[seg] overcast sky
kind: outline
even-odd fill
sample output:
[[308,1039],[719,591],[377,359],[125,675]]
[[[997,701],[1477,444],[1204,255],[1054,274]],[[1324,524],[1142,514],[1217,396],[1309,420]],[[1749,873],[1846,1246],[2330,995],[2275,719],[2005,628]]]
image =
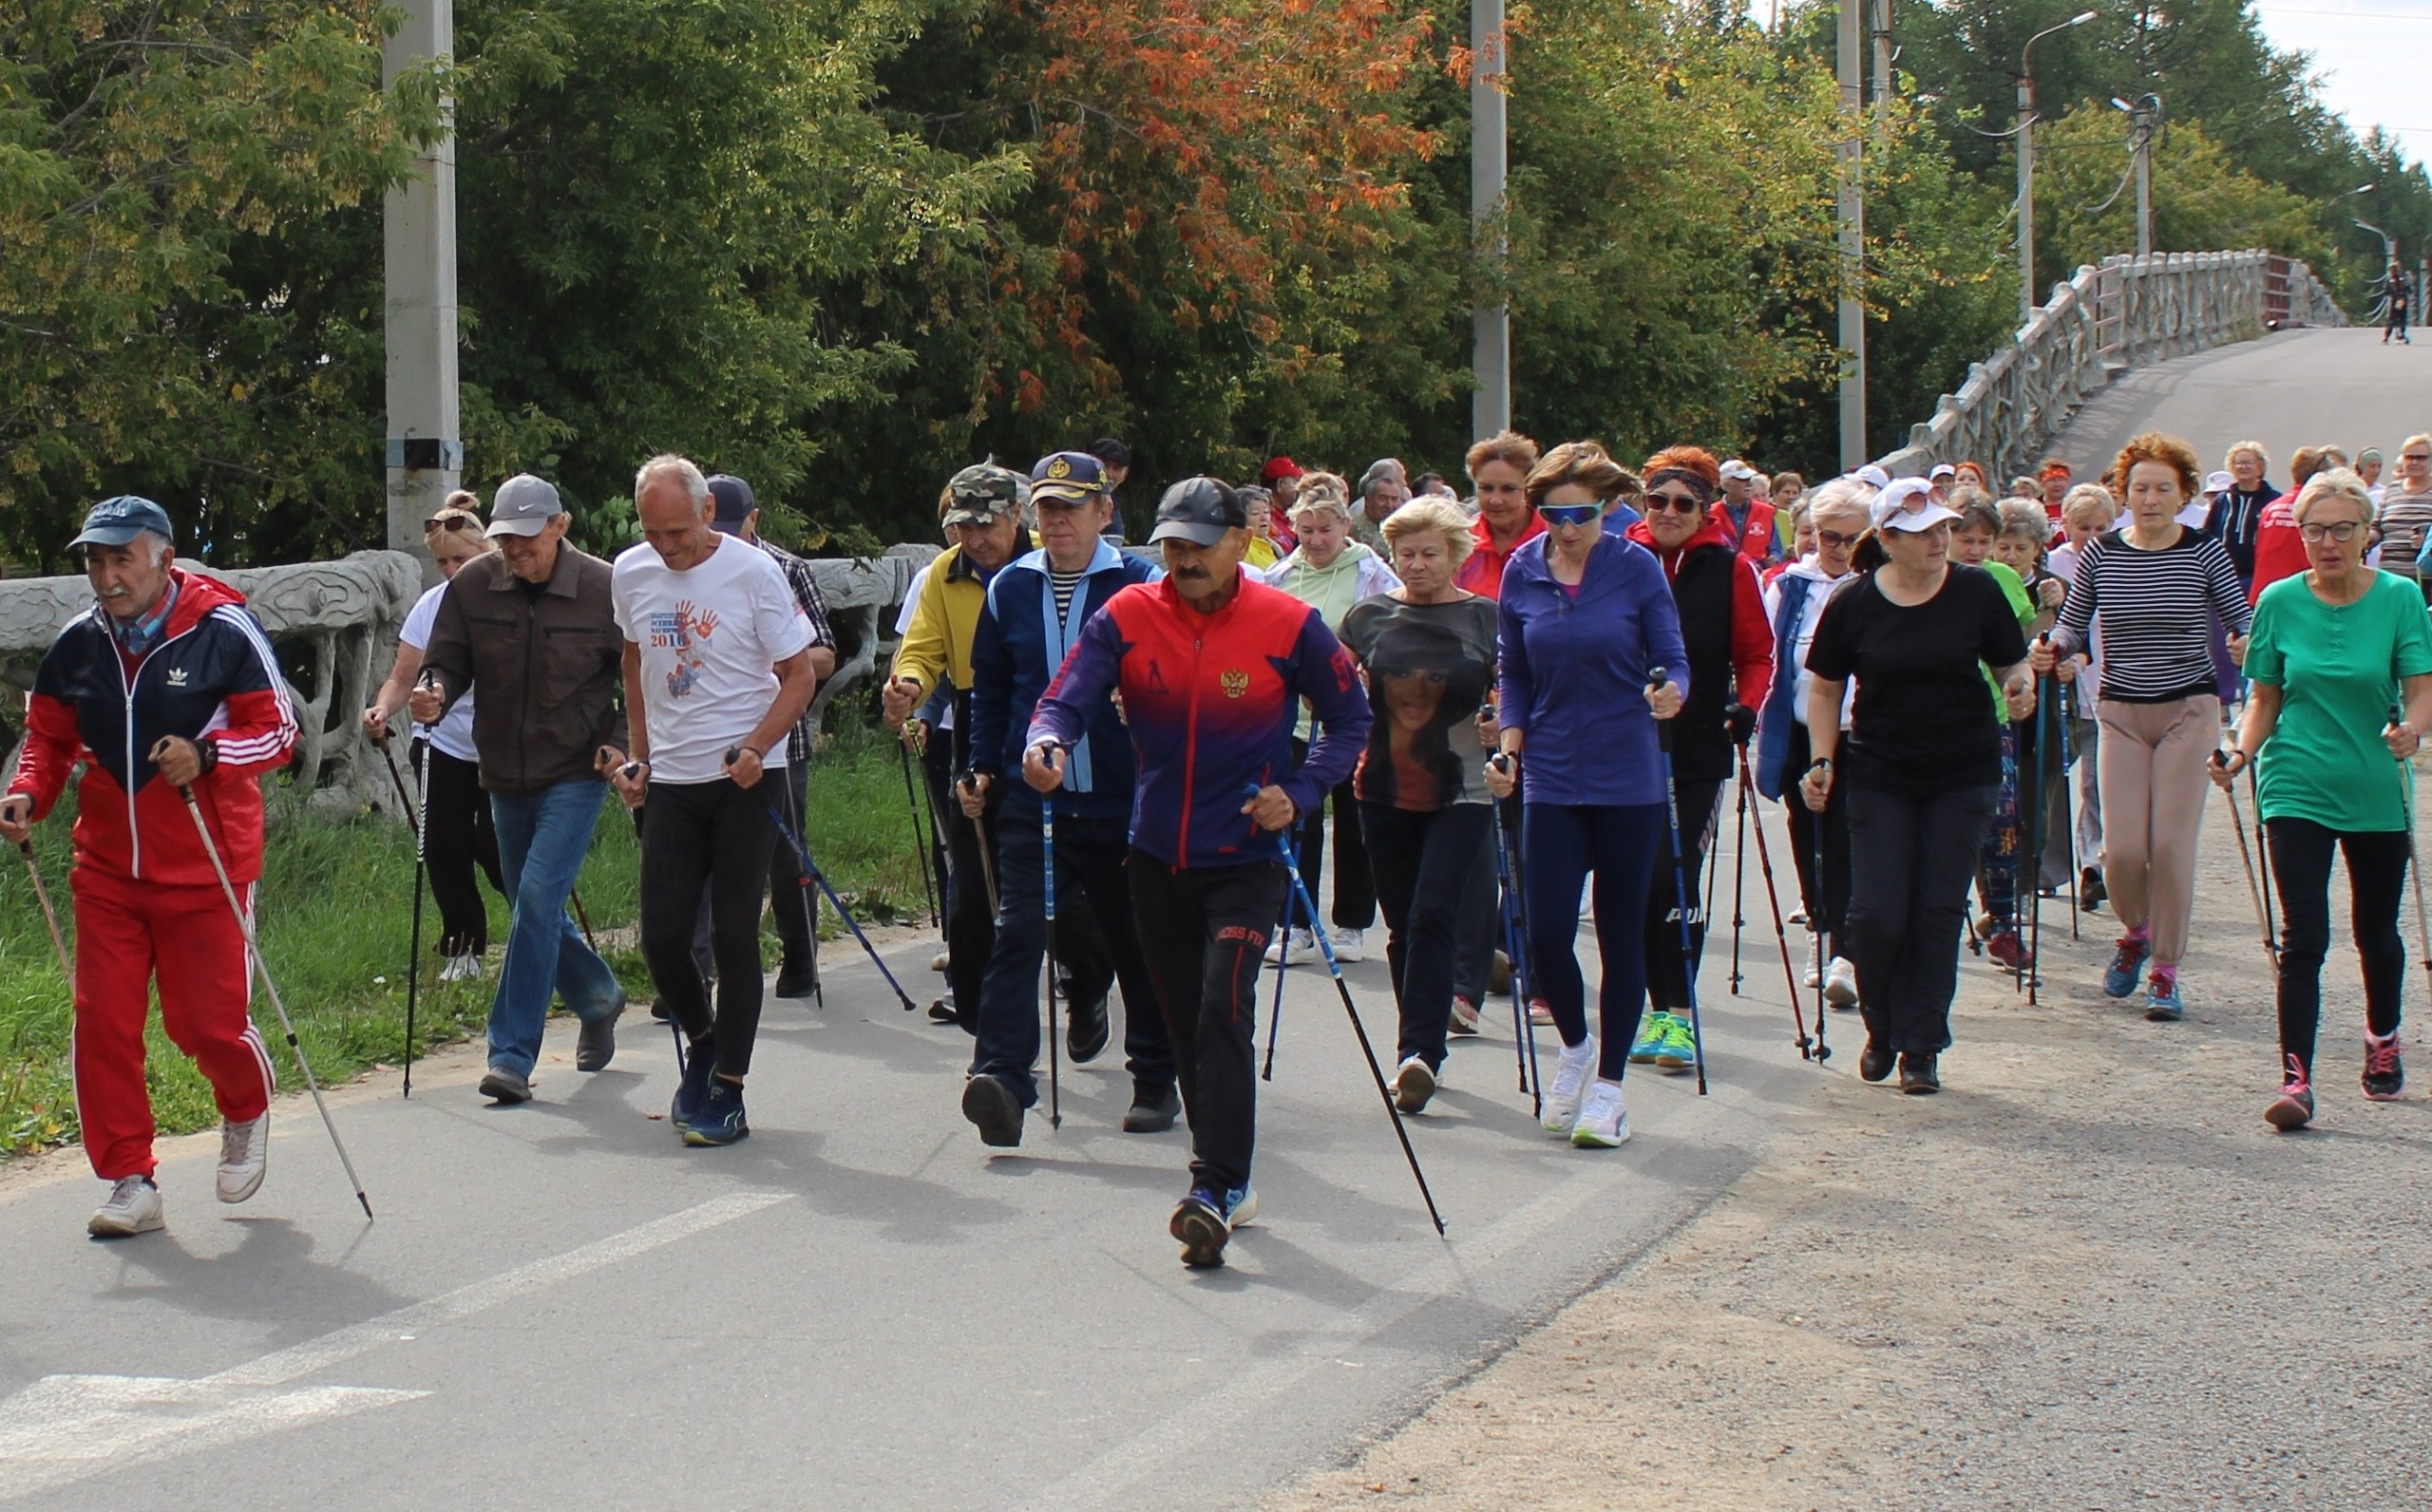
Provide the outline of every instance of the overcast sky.
[[2403,141],[2407,156],[2418,162],[2432,159],[2432,0],[2254,0],[2263,29],[2275,47],[2311,53],[2328,105],[2345,117],[2361,139],[2377,123]]

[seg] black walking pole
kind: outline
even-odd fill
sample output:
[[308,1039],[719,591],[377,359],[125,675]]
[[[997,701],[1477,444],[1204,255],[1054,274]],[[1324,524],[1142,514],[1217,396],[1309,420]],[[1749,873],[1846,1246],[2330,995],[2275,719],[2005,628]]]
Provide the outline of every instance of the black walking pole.
[[[977,849],[992,921],[1000,912],[999,894],[995,875],[991,842],[985,822],[984,804],[980,814],[968,819],[978,838]],[[973,770],[967,767],[956,783],[958,792],[977,794]]]
[[[808,853],[804,841],[780,810],[763,797],[762,805],[796,860],[804,880],[816,885],[848,928],[907,1012],[916,1006],[890,971],[864,932]],[[740,747],[730,747],[727,760],[730,765],[740,756]]]
[[[2263,933],[2263,943],[2276,974],[2279,963],[2279,952],[2272,931],[2263,889],[2258,883],[2254,858],[2250,848],[2243,819],[2236,803],[2233,777],[2224,790],[2232,813],[2233,827],[2258,925]],[[2227,763],[2224,751],[2215,749],[2211,758],[2212,766],[2226,769]]]
[[[1825,868],[1827,850],[1825,841],[1826,814],[1811,807],[1812,864],[1816,892],[1810,908],[1810,926],[1815,936],[1819,968],[1816,980],[1815,1012],[1819,1061],[1830,1057],[1824,1047],[1828,987],[1832,960],[1838,950],[1838,940],[1825,931],[1826,899],[1830,897],[1830,884]],[[1806,803],[1803,778],[1798,788],[1798,802]]]
[[[429,755],[427,737],[416,736],[419,760],[410,760],[417,771],[417,796],[411,810],[415,841],[415,866],[409,950],[403,1097],[410,1098],[412,1068],[415,1056],[416,1018],[421,963],[420,947],[427,859],[427,825],[421,821],[427,807]],[[389,749],[385,726],[381,745],[385,758]]]
[[[1733,923],[1732,967],[1729,981],[1730,995],[1738,995],[1741,982],[1741,941],[1744,923],[1744,867],[1749,818],[1748,787],[1743,784],[1738,798],[1738,832],[1735,854],[1735,902]],[[1719,789],[1714,819],[1707,833],[1718,835],[1721,795]],[[1710,851],[1710,876],[1719,874],[1719,859]],[[1713,918],[1713,910],[1710,901],[1704,919],[1710,931]],[[1741,765],[1745,764],[1745,745],[1741,742]]]
[[2068,795],[2071,784],[2069,729],[2071,719],[2069,705],[2074,702],[2074,683],[2061,684],[2056,681],[2062,705],[2059,719],[2063,823],[2067,881],[2070,890],[2071,939],[2080,940],[2080,883],[2075,842],[2076,818]]
[[[1787,941],[1787,935],[1760,811],[1756,828],[1761,873],[1765,885],[1782,963],[1788,1005],[1793,1012],[1796,1041],[1803,1059],[1812,1059],[1820,1064],[1831,1052],[1822,1047],[1823,1024],[1820,1001],[1815,1037],[1808,1034],[1799,1004],[1799,993]],[[1738,777],[1743,811],[1748,804],[1755,785],[1748,763],[1747,741],[1738,743]]]
[[[1542,1078],[1534,1046],[1531,997],[1535,978],[1527,930],[1524,888],[1518,858],[1518,830],[1504,820],[1503,805],[1512,800],[1493,800],[1490,794],[1490,812],[1496,855],[1499,889],[1498,911],[1501,916],[1512,974],[1512,997],[1520,1091],[1532,1095],[1532,1116],[1542,1118]],[[1510,754],[1499,752],[1490,760],[1502,771],[1511,770]]]
[[2044,679],[2037,679],[2037,705],[2033,714],[2036,742],[2032,818],[2025,825],[2022,838],[2021,879],[2027,877],[2031,859],[2033,884],[2029,906],[2029,931],[2024,967],[2028,1006],[2037,1006],[2042,960],[2040,936],[2041,864],[2043,852],[2043,829],[2047,820],[2044,800],[2046,752],[2050,742],[2044,738],[2042,725],[2048,706],[2044,698]]
[[907,798],[907,816],[912,825],[916,858],[920,863],[924,894],[932,918],[932,928],[941,927],[942,919],[935,879],[932,875],[930,855],[924,844],[922,833],[922,805],[917,794],[909,747],[899,738],[897,744]]
[[[1312,929],[1367,1063],[1432,1220],[1440,1237],[1445,1234],[1445,1226],[1406,1130],[1401,1114],[1391,1094],[1325,930]],[[1319,916],[1298,867],[1290,826],[1277,833],[1278,848],[1290,879],[1292,893],[1314,920]],[[1246,791],[1253,798],[1259,789],[1253,783]]]
[[2261,844],[2262,822],[2258,783],[2254,773],[2253,765],[2251,761],[2247,765],[2250,792],[2256,816],[2257,860],[2260,882],[2259,889],[2267,940],[2276,960],[2279,949],[2273,900],[2273,880],[2270,857],[2267,846]]
[[1293,899],[1287,897],[1277,933],[1278,955],[1268,1039],[1261,1074],[1263,1080],[1271,1082],[1277,1040],[1280,1030],[1280,1018],[1285,973],[1288,964],[1290,919],[1293,914]]
[[[190,784],[179,784],[178,790],[188,810],[245,943],[254,972],[273,1005],[288,1045],[294,1057],[348,1179],[369,1220],[374,1216],[364,1188],[330,1115],[318,1083],[299,1044],[293,1025],[260,953],[253,924],[242,906]],[[150,754],[157,765],[166,737]]]
[[1051,1128],[1060,1129],[1060,1058],[1054,945],[1056,901],[1054,847],[1054,805],[1052,793],[1041,793],[1041,818],[1045,897],[1044,902],[1046,987],[1050,1068]]
[[[1696,1048],[1696,1067],[1699,1096],[1706,1095],[1707,1089],[1703,1039],[1696,985],[1698,967],[1689,920],[1691,895],[1687,886],[1672,755],[1672,721],[1658,717],[1656,724],[1665,780],[1666,808],[1679,909],[1679,928],[1685,988]],[[1648,689],[1660,689],[1667,683],[1666,670],[1657,666],[1648,671]]]

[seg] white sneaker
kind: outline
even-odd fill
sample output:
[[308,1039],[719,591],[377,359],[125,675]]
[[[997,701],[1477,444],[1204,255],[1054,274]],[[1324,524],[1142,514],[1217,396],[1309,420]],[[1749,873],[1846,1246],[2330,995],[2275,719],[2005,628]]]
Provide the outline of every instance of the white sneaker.
[[222,1152],[217,1174],[217,1192],[219,1201],[230,1204],[240,1203],[251,1198],[260,1186],[266,1171],[268,1137],[268,1111],[248,1122],[223,1121]]
[[1821,985],[1823,973],[1822,966],[1822,948],[1820,936],[1812,935],[1809,956],[1803,976],[1803,984],[1810,989]]
[[148,1177],[131,1176],[117,1180],[109,1196],[88,1219],[88,1234],[97,1237],[128,1237],[163,1228],[162,1201],[156,1185]]
[[937,973],[946,973],[950,967],[950,953],[941,949],[932,955],[929,965],[931,971]]
[[1566,1047],[1558,1056],[1555,1080],[1545,1097],[1542,1125],[1546,1131],[1561,1135],[1568,1135],[1577,1124],[1583,1091],[1595,1060],[1595,1037],[1591,1034],[1576,1048]]
[[439,980],[444,983],[464,980],[479,979],[482,974],[482,960],[480,956],[467,954],[451,956],[439,974]]
[[1263,958],[1268,965],[1285,962],[1287,948],[1290,960],[1306,961],[1318,956],[1318,947],[1314,934],[1310,929],[1296,927],[1289,930],[1288,936],[1279,936],[1268,947]]
[[1344,963],[1364,961],[1364,929],[1339,927],[1333,931],[1332,941],[1335,958]]
[[1629,1140],[1630,1132],[1622,1085],[1599,1078],[1593,1085],[1570,1136],[1571,1143],[1575,1147],[1615,1148]]
[[1825,987],[1825,999],[1836,1009],[1852,1009],[1858,1004],[1859,996],[1853,963],[1845,957],[1835,955],[1832,960]]
[[1407,1115],[1419,1113],[1424,1109],[1439,1085],[1437,1075],[1420,1057],[1414,1055],[1402,1061],[1391,1085],[1396,1110]]

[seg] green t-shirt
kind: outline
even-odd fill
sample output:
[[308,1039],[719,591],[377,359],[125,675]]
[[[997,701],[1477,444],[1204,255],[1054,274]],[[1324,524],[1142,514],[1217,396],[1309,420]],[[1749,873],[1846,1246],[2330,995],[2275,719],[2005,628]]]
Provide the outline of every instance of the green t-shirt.
[[[2016,571],[2005,564],[1987,558],[1981,567],[1999,583],[2024,632],[2031,629],[2036,611]],[[2008,724],[2007,705],[1993,669],[1988,665],[1984,668],[1985,677],[1992,694],[1997,720]]]
[[2244,671],[2249,679],[2282,689],[2278,724],[2258,753],[2256,778],[2262,817],[2307,819],[2341,833],[2393,832],[2407,829],[2404,778],[2380,736],[2400,698],[2401,678],[2432,673],[2432,625],[2416,584],[2378,572],[2370,588],[2357,602],[2339,608],[2323,603],[2301,574],[2270,585],[2258,600]]

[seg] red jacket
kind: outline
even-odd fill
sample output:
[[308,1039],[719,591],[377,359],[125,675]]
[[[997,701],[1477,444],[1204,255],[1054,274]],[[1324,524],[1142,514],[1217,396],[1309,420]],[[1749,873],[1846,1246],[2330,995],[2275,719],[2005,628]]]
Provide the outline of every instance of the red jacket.
[[121,877],[175,885],[217,886],[216,876],[181,798],[159,774],[147,752],[165,735],[214,746],[218,762],[192,784],[232,881],[241,885],[260,875],[263,820],[259,775],[286,764],[299,732],[294,710],[266,633],[237,591],[217,580],[171,568],[176,598],[159,642],[130,664],[100,606],[70,623],[44,654],[28,705],[28,734],[9,792],[32,794],[37,820],[53,808],[78,761],[86,765],[73,837],[76,863]]
[[1499,598],[1503,573],[1512,554],[1529,541],[1546,532],[1543,521],[1531,509],[1523,529],[1508,549],[1499,551],[1493,546],[1492,528],[1482,512],[1472,522],[1472,549],[1456,573],[1455,586],[1489,598]]
[[2257,600],[2264,589],[2272,583],[2308,570],[2308,563],[2293,513],[2294,490],[2266,504],[2257,520],[2254,540],[2254,569],[2249,588],[2251,604]]
[[1718,499],[1708,514],[1710,522],[1719,523],[1724,532],[1723,540],[1733,544],[1741,555],[1761,565],[1780,556],[1780,543],[1776,533],[1777,512],[1768,499],[1751,495],[1744,531],[1736,529],[1731,522],[1727,499]]

